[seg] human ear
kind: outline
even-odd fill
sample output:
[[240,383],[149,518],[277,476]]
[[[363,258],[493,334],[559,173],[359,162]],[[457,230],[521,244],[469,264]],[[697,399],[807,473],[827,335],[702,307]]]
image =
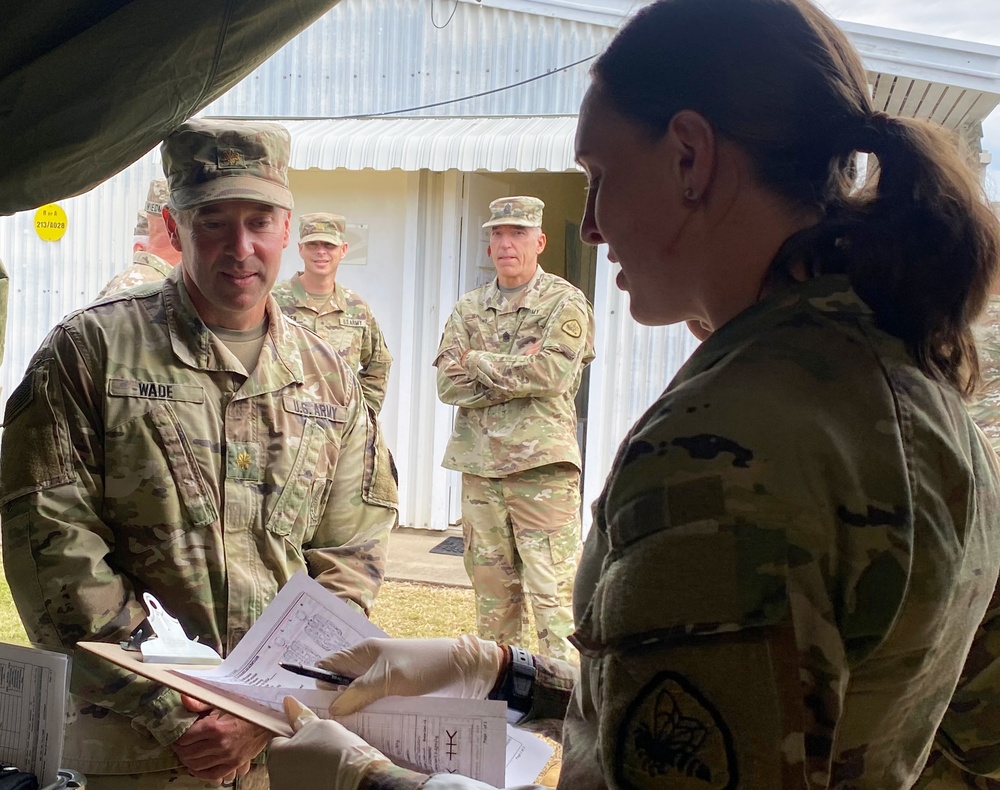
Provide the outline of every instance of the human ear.
[[166,231],[168,235],[171,246],[179,252],[183,252],[182,250],[177,231],[177,222],[165,205],[160,212],[163,219]]
[[673,166],[683,201],[690,204],[699,202],[710,187],[714,176],[717,158],[717,134],[711,123],[701,114],[691,110],[680,110],[671,120],[664,143],[671,150]]

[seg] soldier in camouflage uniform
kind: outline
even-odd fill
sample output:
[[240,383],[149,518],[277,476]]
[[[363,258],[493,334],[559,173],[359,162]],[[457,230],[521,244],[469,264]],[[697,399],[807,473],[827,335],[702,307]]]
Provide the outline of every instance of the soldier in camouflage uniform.
[[145,211],[141,211],[137,213],[137,219],[133,234],[133,253],[146,251],[149,245],[149,224]]
[[380,411],[385,397],[389,372],[392,360],[379,326],[368,304],[355,292],[335,282],[338,265],[349,248],[344,236],[346,228],[344,216],[327,213],[309,213],[300,217],[298,250],[304,264],[304,271],[294,274],[291,279],[277,284],[272,294],[285,314],[318,334],[339,351],[350,369],[357,372],[366,401],[376,414]]
[[[161,148],[172,195],[164,219],[183,259],[167,278],[108,298],[67,316],[45,340],[7,404],[0,467],[4,565],[16,605],[32,642],[70,650],[78,640],[123,641],[146,618],[140,597],[148,590],[194,637],[225,655],[238,643],[282,585],[301,568],[362,612],[368,612],[383,579],[388,534],[396,519],[397,495],[387,449],[366,407],[356,378],[333,349],[283,315],[269,295],[288,239],[292,198],[287,185],[288,132],[276,124],[192,120],[170,135]],[[90,789],[206,788],[249,770],[243,788],[266,788],[266,769],[249,763],[268,742],[265,731],[215,710],[188,710],[177,693],[78,651],[74,661],[64,763],[85,771]]]
[[141,213],[146,223],[148,240],[145,249],[134,250],[132,265],[112,279],[99,293],[98,298],[102,298],[144,283],[158,281],[169,275],[173,268],[180,260],[180,252],[174,248],[168,235],[161,212],[169,197],[167,179],[156,179],[150,182],[145,207]]
[[[1000,790],[1000,588],[998,588],[978,630],[954,695],[940,727],[933,751],[921,779],[914,787],[918,790],[965,790],[970,787],[985,790]],[[976,338],[983,380],[977,397],[969,404],[969,413],[989,440],[994,450],[1000,453],[1000,295],[993,294],[976,327]]]
[[530,602],[542,654],[570,660],[576,653],[566,638],[573,632],[572,587],[580,545],[580,455],[574,399],[585,367],[593,358],[594,323],[592,309],[582,292],[561,278],[544,272],[536,261],[546,245],[541,228],[543,202],[534,197],[509,197],[491,202],[489,253],[498,271],[497,279],[461,297],[446,324],[436,360],[439,397],[443,402],[460,407],[442,465],[462,473],[462,515],[466,568],[474,585],[479,635],[506,643],[524,641],[525,594]]
[[976,327],[976,339],[983,379],[980,391],[975,399],[969,405],[970,414],[989,439],[994,449],[1000,452],[1000,295],[994,294],[990,298],[985,311]]
[[[861,60],[835,22],[805,0],[660,0],[639,10],[596,61],[579,117],[575,152],[590,186],[580,235],[591,244],[605,244],[634,318],[650,326],[692,322],[708,336],[626,437],[595,508],[576,583],[574,602],[581,672],[552,659],[503,653],[468,640],[372,640],[322,660],[323,667],[358,675],[347,693],[358,699],[451,688],[519,703],[529,726],[561,725],[564,743],[559,788],[653,790],[909,790],[919,779],[935,737],[965,768],[998,776],[997,605],[991,601],[1000,570],[1000,463],[962,401],[977,380],[971,319],[981,311],[1000,266],[1000,222],[990,212],[975,174],[943,129],[875,111]],[[483,785],[442,773],[429,777],[395,766],[333,721],[298,722],[296,737],[272,743],[274,790],[290,790],[297,764],[353,790],[479,788]],[[876,154],[880,173],[855,190],[855,152]]]

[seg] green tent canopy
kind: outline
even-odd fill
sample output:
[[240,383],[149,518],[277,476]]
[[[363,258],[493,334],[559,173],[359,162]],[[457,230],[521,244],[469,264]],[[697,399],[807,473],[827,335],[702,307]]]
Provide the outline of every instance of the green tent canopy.
[[173,129],[241,80],[290,39],[335,5],[338,0],[53,0],[5,1],[0,6],[4,24],[0,36],[0,215],[7,215],[85,192],[140,158]]

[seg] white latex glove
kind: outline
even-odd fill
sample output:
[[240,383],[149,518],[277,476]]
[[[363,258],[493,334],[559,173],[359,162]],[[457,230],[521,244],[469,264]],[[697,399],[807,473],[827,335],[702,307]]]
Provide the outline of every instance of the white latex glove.
[[355,712],[380,698],[388,696],[416,696],[433,694],[471,699],[485,699],[495,684],[502,668],[506,652],[497,643],[466,634],[458,638],[416,639],[369,638],[357,645],[317,661],[319,667],[356,678],[330,706],[330,715],[339,716]]
[[356,790],[369,767],[374,764],[391,764],[390,760],[379,751],[335,721],[319,719],[312,711],[290,696],[284,699],[284,711],[295,734],[292,738],[277,737],[271,741],[268,763],[271,790]]

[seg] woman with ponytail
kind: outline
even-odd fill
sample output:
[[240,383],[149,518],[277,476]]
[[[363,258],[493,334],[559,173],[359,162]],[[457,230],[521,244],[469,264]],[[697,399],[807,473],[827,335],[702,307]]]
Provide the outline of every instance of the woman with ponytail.
[[[333,707],[343,714],[381,695],[446,693],[507,699],[529,726],[563,725],[562,788],[909,788],[919,781],[946,711],[939,744],[967,769],[989,773],[1000,720],[974,703],[1000,694],[990,683],[990,603],[1000,568],[1000,484],[997,458],[963,404],[980,379],[972,330],[997,272],[1000,232],[973,173],[950,135],[930,124],[887,116],[872,107],[862,62],[836,25],[807,0],[660,0],[638,11],[596,62],[580,114],[576,155],[590,182],[581,235],[590,244],[606,244],[636,321],[653,326],[687,322],[705,341],[625,439],[598,503],[576,581],[575,605],[581,669],[467,636],[455,640],[371,641],[323,660],[329,670],[360,676]],[[326,769],[330,787],[476,787],[469,779],[407,772],[332,722],[311,721],[294,711],[295,738],[275,741],[271,754],[272,787],[281,790]],[[980,625],[987,644],[983,659],[962,668]]]

